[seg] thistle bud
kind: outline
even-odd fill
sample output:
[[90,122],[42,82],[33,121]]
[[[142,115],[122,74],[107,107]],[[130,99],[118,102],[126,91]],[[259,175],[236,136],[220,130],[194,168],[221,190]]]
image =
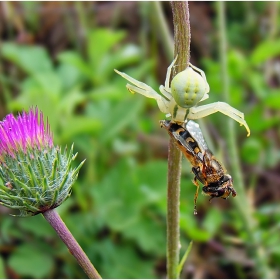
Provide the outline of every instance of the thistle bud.
[[79,170],[83,164],[84,160],[76,169],[71,167],[73,161],[78,154],[73,155],[73,144],[68,154],[66,149],[62,152],[60,147],[55,147],[53,143],[53,137],[48,122],[44,126],[43,114],[36,109],[31,109],[28,113],[24,112],[15,117],[10,113],[0,124],[0,204],[13,209],[18,209],[20,212],[20,216],[30,216],[38,214],[57,207],[71,195],[71,187],[77,178]]

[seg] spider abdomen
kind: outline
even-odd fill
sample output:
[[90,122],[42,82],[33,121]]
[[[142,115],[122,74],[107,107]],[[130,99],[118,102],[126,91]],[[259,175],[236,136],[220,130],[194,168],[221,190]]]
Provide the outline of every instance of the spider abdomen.
[[206,85],[204,80],[201,75],[196,72],[189,66],[187,69],[177,74],[173,79],[171,83],[171,91],[172,95],[176,102],[179,106],[185,108],[189,108],[194,106],[201,100],[204,95],[206,91]]

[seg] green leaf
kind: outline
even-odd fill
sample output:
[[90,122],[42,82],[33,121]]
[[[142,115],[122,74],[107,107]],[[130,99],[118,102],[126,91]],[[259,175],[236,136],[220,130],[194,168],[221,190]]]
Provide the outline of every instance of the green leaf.
[[83,104],[87,101],[87,96],[77,88],[74,88],[70,91],[69,91],[60,99],[59,104],[59,110],[65,117],[68,116],[72,116],[72,118],[75,114],[75,109],[76,109],[78,105]]
[[34,79],[38,84],[39,89],[41,90],[41,94],[48,94],[56,96],[56,95],[60,95],[62,87],[61,81],[58,76],[57,73],[53,72],[48,72],[46,73],[42,73],[34,74]]
[[247,123],[251,130],[251,134],[264,131],[265,130],[275,125],[279,124],[280,120],[279,121],[279,117],[267,117],[263,108],[263,104],[259,104],[248,114],[246,115],[246,119]]
[[[151,216],[152,212],[150,209],[150,215],[144,216],[144,215],[136,217],[139,218],[133,222],[124,232],[124,236],[131,240],[135,240],[136,242],[142,250],[148,253],[155,254],[162,256],[164,256],[166,252],[166,241],[165,230],[166,226],[165,221],[165,217],[162,217],[162,221],[155,216],[153,220]],[[147,209],[145,210],[149,213]]]
[[237,79],[243,79],[244,77],[244,72],[246,71],[247,67],[248,64],[247,59],[244,54],[240,51],[233,49],[231,49],[228,55],[228,68],[229,74],[232,78]]
[[14,63],[18,66],[23,70],[32,75],[40,73],[50,72],[53,71],[53,66],[50,58],[47,52],[44,48],[36,46],[25,46],[19,45],[12,43],[3,43],[1,48],[3,57],[9,60]]
[[[55,115],[54,113],[56,108],[59,101],[61,91],[62,87],[61,82],[55,73],[48,72],[44,74],[37,74],[32,77],[26,79],[22,84],[22,90],[20,95],[15,100],[10,103],[10,108],[20,110],[24,109],[28,110],[32,106],[36,105],[41,110],[50,118]],[[57,121],[57,116],[55,116],[55,117]]]
[[[191,251],[193,243],[193,241],[191,241],[188,246],[186,251],[183,256],[180,262],[179,263],[177,270],[178,272],[178,276],[181,276],[180,275],[182,270]],[[179,277],[177,277],[179,278],[181,277]]]
[[24,231],[24,232],[35,236],[40,237],[50,238],[51,236],[55,236],[55,234],[52,228],[46,221],[41,214],[36,216],[31,217],[28,219],[19,219],[18,222],[20,229]]
[[118,32],[103,28],[99,28],[101,29],[96,29],[89,34],[88,43],[88,54],[92,68],[92,70],[97,71],[98,71],[99,67],[101,67],[101,63],[105,56],[108,55],[109,50],[115,45],[119,42],[125,37],[126,33],[122,31],[118,31]]
[[[161,208],[161,214],[166,215],[166,193],[167,179],[165,175],[167,172],[167,165],[166,161],[157,161],[153,160],[148,162],[144,165],[140,165],[136,170],[139,178],[139,187],[141,191],[145,196],[146,203],[155,204]],[[155,176],[155,174],[159,174],[159,176]]]
[[[105,177],[101,183],[96,185],[92,190],[96,205],[96,214],[99,218],[101,220],[112,229],[124,232],[133,225],[135,227],[141,227],[141,222],[142,211],[149,205],[158,205],[160,206],[165,203],[165,198],[166,176],[154,176],[154,174],[166,174],[167,167],[165,162],[150,162],[149,164],[138,167],[131,163],[127,160],[123,160],[116,165],[107,172]],[[165,214],[163,210],[161,214]]]
[[140,48],[138,46],[131,44],[127,44],[114,53],[111,58],[112,62],[111,63],[114,67],[112,68],[121,68],[132,64],[138,62],[141,58],[142,53]]
[[[219,230],[223,220],[222,212],[217,209],[218,208],[211,207],[211,211],[208,211],[206,216],[203,221],[203,226],[210,235],[210,237],[213,237],[215,233]],[[209,206],[211,206],[210,204]]]
[[94,74],[91,70],[89,66],[85,61],[80,55],[79,53],[72,51],[66,51],[68,52],[63,52],[58,55],[58,59],[59,61],[72,66],[77,70],[83,75],[90,78]]
[[280,107],[280,90],[278,89],[267,89],[267,93],[265,97],[265,104],[270,108],[275,109],[279,109]]
[[22,234],[18,227],[15,227],[15,225],[14,220],[18,219],[20,219],[16,217],[13,219],[10,218],[12,217],[4,216],[3,216],[1,220],[1,241],[3,241],[6,243],[13,242],[11,241],[15,238],[21,238],[22,236]]
[[136,63],[141,59],[141,53],[139,48],[134,45],[127,45],[113,53],[106,55],[103,60],[101,65],[99,67],[98,71],[98,75],[101,76],[103,81],[106,82],[110,76],[115,75],[115,72],[112,71],[112,69],[117,69],[131,64]]
[[247,80],[249,84],[252,88],[254,93],[259,99],[263,100],[267,95],[268,88],[267,87],[264,77],[263,73],[256,71],[250,71],[248,74]]
[[[122,70],[124,72],[135,79],[146,83],[151,87],[156,86],[158,87],[158,82],[156,81],[155,83],[155,80],[153,76],[146,74],[152,72],[152,70],[155,66],[155,60],[151,59],[150,59],[142,62],[140,63],[142,64],[137,67],[129,68]],[[119,84],[125,87],[125,85],[124,81],[128,82],[125,80],[116,73],[114,71],[115,76],[118,77]],[[152,77],[153,84],[149,83],[151,82],[147,80],[151,78]],[[116,69],[119,70],[121,70],[121,68]]]
[[206,230],[202,229],[198,227],[197,222],[194,218],[193,211],[193,204],[191,208],[188,208],[188,211],[185,210],[181,212],[180,222],[181,230],[186,233],[191,240],[204,242],[209,240],[211,237],[211,233]]
[[277,40],[271,40],[265,41],[261,43],[255,48],[251,54],[250,60],[252,64],[252,65],[256,65],[260,63],[264,62],[280,54],[280,41],[279,39]]
[[63,63],[62,63],[58,66],[57,71],[57,73],[61,82],[63,89],[63,93],[64,95],[68,94],[68,91],[80,84],[82,81],[82,76],[83,76],[77,68],[69,64]]
[[100,121],[96,119],[89,118],[84,116],[69,116],[66,123],[64,123],[60,141],[68,141],[75,136],[82,134],[87,134],[94,135],[98,132],[100,131],[102,126]]
[[113,244],[108,238],[104,241],[99,242],[98,249],[103,259],[107,260],[103,262],[102,261],[100,274],[105,278],[103,279],[111,279],[109,278],[117,279],[121,278],[122,279],[147,279],[156,278],[154,269],[155,265],[154,261],[149,260],[142,257],[139,253],[126,243],[124,244]]
[[46,278],[50,277],[52,270],[54,267],[54,262],[51,256],[40,250],[36,247],[32,245],[28,244],[24,244],[16,248],[16,249],[11,256],[8,261],[8,265],[19,274],[24,277],[41,278]]
[[105,177],[100,184],[95,185],[92,190],[95,200],[95,209],[97,217],[111,228],[119,231],[123,231],[137,220],[141,208],[145,202],[144,197],[137,186],[137,181],[138,179],[135,175],[135,168],[128,163],[129,162],[122,161],[113,168],[108,171]]
[[135,122],[136,117],[137,117],[144,102],[144,98],[138,98],[128,97],[113,108],[104,123],[104,127],[106,128],[100,135],[100,137],[99,137],[101,141],[105,142],[111,139],[129,124]]
[[[88,96],[95,102],[101,100],[101,101],[105,99],[107,100],[111,100],[115,101],[116,100],[120,100],[124,99],[126,92],[125,93],[126,89],[123,86],[116,83],[111,83],[113,84],[102,85],[104,86],[99,86],[95,88],[88,93]],[[127,90],[127,95],[129,95],[129,93]]]
[[[165,225],[166,203],[166,179],[167,165],[165,161],[152,161],[139,167],[127,160],[119,163],[110,171],[106,175],[102,183],[95,186],[93,192],[95,199],[95,211],[96,215],[103,224],[111,229],[122,233],[127,239],[135,241],[142,250],[148,253],[164,256],[165,252]],[[154,175],[159,173],[159,177]]]
[[252,164],[256,164],[259,161],[262,149],[263,149],[260,139],[253,136],[252,136],[249,138],[244,139],[244,140],[241,151],[242,159],[248,163]]

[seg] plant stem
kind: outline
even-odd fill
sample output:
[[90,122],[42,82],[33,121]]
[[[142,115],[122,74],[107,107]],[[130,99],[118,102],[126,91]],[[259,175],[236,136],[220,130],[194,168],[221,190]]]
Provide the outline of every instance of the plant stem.
[[68,248],[70,252],[76,259],[78,263],[90,279],[101,279],[101,277],[95,268],[90,261],[85,253],[75,239],[55,209],[52,209],[42,213],[46,220],[47,220],[57,233],[58,235],[66,245]]
[[173,78],[176,73],[184,70],[188,65],[190,58],[190,45],[191,37],[189,17],[189,10],[187,1],[172,1],[171,3],[173,16],[174,34],[174,57],[178,56],[176,64],[174,67],[176,71],[173,74]]
[[[176,144],[171,138],[169,143],[168,164],[168,175],[167,198],[167,278],[171,279],[175,279],[179,277],[178,270],[179,260],[180,244],[179,240],[180,234],[179,222],[180,206],[180,188],[181,166],[181,162],[182,154],[177,148]],[[175,74],[185,69],[189,63],[190,41],[190,28],[189,17],[188,2],[179,1],[177,2],[171,2],[173,16],[174,30],[174,58],[178,55],[177,62],[175,66],[175,71],[173,71],[173,78]]]
[[[256,238],[255,232],[257,228],[257,223],[253,216],[253,209],[251,204],[246,195],[242,173],[240,169],[241,164],[238,155],[238,151],[236,141],[236,132],[233,120],[227,117],[228,123],[226,135],[227,135],[227,143],[229,150],[229,156],[231,160],[231,169],[233,173],[234,180],[234,184],[238,194],[238,197],[234,201],[235,204],[248,234],[248,240],[249,248],[254,249],[254,256],[256,264],[256,269],[260,277],[265,278],[273,278],[266,263],[266,259],[263,254],[261,246]],[[217,3],[218,7],[219,26],[220,36],[220,52],[222,80],[221,81],[222,84],[225,102],[230,103],[229,84],[229,79],[227,65],[227,51],[225,23],[225,3],[222,1]]]
[[181,167],[181,163],[182,153],[177,149],[176,144],[171,138],[169,143],[168,162],[168,175],[167,198],[167,278],[172,279],[178,278],[177,271],[177,266],[179,262],[179,254],[180,248],[179,239],[180,235],[179,228],[180,204],[180,183]]
[[166,56],[167,54],[168,59],[172,60],[174,51],[172,35],[171,35],[166,21],[164,15],[162,7],[163,2],[157,1],[152,1],[151,3],[150,1],[151,9],[151,16],[154,20],[153,22],[155,23],[159,40],[160,40],[160,42],[163,46]]

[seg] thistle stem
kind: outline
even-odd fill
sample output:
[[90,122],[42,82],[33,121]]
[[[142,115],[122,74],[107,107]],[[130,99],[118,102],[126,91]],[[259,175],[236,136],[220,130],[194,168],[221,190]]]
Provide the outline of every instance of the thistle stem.
[[57,233],[58,235],[66,245],[68,248],[70,252],[76,259],[78,263],[82,268],[89,278],[90,279],[101,279],[101,277],[95,268],[90,261],[85,253],[75,239],[55,209],[52,209],[42,213],[45,219],[47,220]]
[[[177,148],[176,144],[171,138],[169,143],[168,164],[168,175],[167,198],[167,278],[172,279],[177,279],[179,276],[178,269],[179,261],[180,243],[179,239],[180,235],[179,219],[180,215],[180,188],[181,166],[181,162],[182,154]],[[173,71],[173,76],[186,68],[189,62],[190,44],[190,28],[189,17],[188,2],[178,1],[179,2],[171,2],[173,16],[174,30],[174,58],[178,55],[177,62],[175,66],[175,71]]]

